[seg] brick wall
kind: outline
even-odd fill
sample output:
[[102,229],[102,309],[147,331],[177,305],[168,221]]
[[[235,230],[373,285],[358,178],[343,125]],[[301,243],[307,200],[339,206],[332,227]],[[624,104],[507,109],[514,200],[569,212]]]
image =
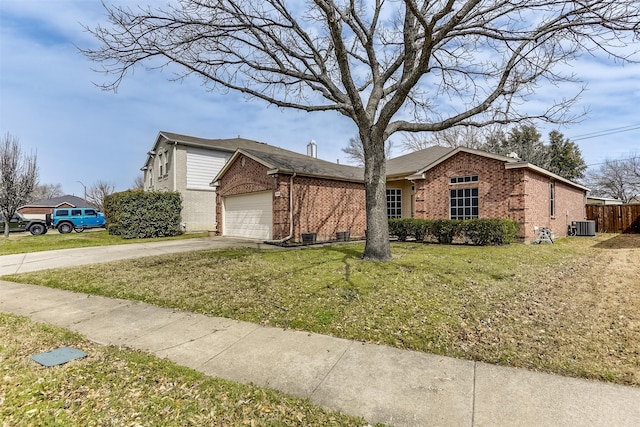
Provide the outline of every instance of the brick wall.
[[[586,199],[585,192],[561,181],[557,181],[531,170],[525,170],[524,172],[526,191],[526,205],[524,226],[525,232],[525,241],[533,241],[537,236],[537,229],[544,227],[550,228],[556,237],[562,237],[567,235],[567,225],[574,221],[583,221],[586,217],[585,205]],[[550,202],[550,182],[555,183],[555,215],[551,217]]]
[[[462,152],[426,172],[426,179],[416,181],[415,208],[417,218],[436,219],[450,219],[449,190],[461,188],[479,188],[479,218],[505,218],[514,220],[520,224],[518,237],[527,242],[534,240],[538,236],[534,227],[550,227],[556,236],[565,236],[567,223],[585,218],[585,196],[583,191],[560,181],[556,181],[555,216],[550,215],[550,177],[525,168],[506,169],[503,161],[468,153]],[[451,184],[450,177],[478,175],[478,182]]]
[[[462,152],[426,172],[426,180],[416,180],[415,209],[417,218],[438,219],[450,219],[450,206],[449,189],[479,188],[479,218],[509,218],[516,216],[522,202],[522,197],[518,197],[522,191],[519,177],[504,169],[504,162],[468,153]],[[478,175],[478,182],[450,184],[451,177]]]
[[294,177],[294,240],[301,240],[301,233],[317,233],[317,240],[324,241],[335,239],[337,232],[349,232],[352,238],[364,237],[366,226],[365,195],[364,184],[307,177]]
[[[352,237],[364,237],[366,225],[364,184],[330,180],[300,176],[294,176],[293,181],[293,241],[301,241],[301,233],[316,233],[319,241],[335,239],[336,232],[349,231]],[[289,190],[291,175],[267,175],[268,168],[248,157],[241,155],[230,166],[221,181],[217,193],[216,214],[218,225],[217,233],[222,233],[222,197],[261,191],[274,190],[273,207],[273,225],[272,232],[274,241],[285,237],[290,233],[290,194]]]

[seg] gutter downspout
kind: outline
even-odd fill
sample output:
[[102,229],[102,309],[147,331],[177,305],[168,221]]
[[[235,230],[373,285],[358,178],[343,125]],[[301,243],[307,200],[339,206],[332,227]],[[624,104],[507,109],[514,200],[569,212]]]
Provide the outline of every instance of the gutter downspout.
[[294,230],[293,221],[293,182],[294,178],[297,174],[294,172],[290,178],[289,189],[289,218],[290,224],[289,231],[289,235],[281,239],[267,241],[266,243],[274,244],[283,243],[289,240],[293,237],[293,228]]
[[173,156],[172,154],[173,160],[172,164],[173,170],[173,192],[177,192],[177,143],[178,142],[174,141],[173,152]]

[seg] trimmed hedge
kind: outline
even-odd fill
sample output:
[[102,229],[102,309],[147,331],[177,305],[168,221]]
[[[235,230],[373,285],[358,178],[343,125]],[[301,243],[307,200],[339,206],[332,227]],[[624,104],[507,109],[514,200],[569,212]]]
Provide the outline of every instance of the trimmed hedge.
[[485,219],[451,220],[444,219],[430,220],[408,219],[389,219],[389,234],[396,236],[401,241],[406,241],[408,237],[413,237],[417,241],[434,240],[442,244],[450,244],[456,239],[476,245],[499,245],[511,243],[516,240],[518,229],[517,222],[506,219]]
[[105,214],[107,218],[107,230],[110,235],[119,235],[126,239],[139,238],[166,237],[182,234],[181,219],[181,208],[182,200],[180,194],[176,192],[146,192],[138,190],[132,190],[111,194],[105,198]]

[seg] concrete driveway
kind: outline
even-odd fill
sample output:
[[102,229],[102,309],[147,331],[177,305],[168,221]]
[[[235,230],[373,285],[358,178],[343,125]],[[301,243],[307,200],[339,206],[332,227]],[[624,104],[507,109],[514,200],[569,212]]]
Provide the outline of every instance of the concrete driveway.
[[0,256],[0,276],[5,275],[57,268],[115,261],[119,260],[161,255],[165,254],[231,247],[251,247],[263,249],[281,249],[276,246],[264,244],[260,241],[221,237],[212,238],[198,238],[152,242],[135,243],[119,245],[103,246],[67,249]]

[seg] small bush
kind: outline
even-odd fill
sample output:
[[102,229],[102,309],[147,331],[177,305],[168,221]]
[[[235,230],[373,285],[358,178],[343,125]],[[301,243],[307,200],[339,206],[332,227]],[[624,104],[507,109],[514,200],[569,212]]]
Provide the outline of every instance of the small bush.
[[433,221],[431,231],[438,243],[443,244],[451,244],[456,236],[458,235],[461,221],[457,220],[438,219]]
[[399,241],[405,241],[410,233],[410,225],[407,219],[403,219],[397,218],[399,219],[389,219],[389,234],[397,237]]
[[475,245],[500,245],[514,242],[518,227],[515,221],[503,219],[472,219],[463,221],[460,226],[460,233],[462,237],[470,241]]

